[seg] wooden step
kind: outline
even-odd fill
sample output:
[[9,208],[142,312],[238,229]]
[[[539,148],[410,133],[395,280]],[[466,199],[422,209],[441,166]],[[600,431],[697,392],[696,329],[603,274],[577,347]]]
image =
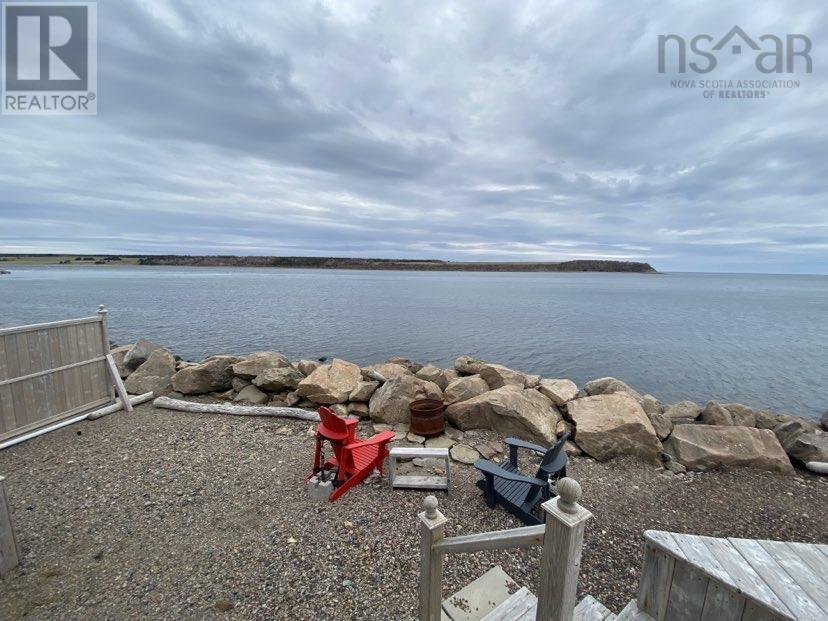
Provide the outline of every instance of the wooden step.
[[482,621],[534,621],[536,616],[537,604],[537,598],[525,587],[524,586],[480,620]]
[[586,595],[577,605],[573,613],[573,621],[612,621],[616,620],[616,615],[614,614],[600,602],[590,595]]
[[480,621],[487,615],[509,599],[514,592],[518,590],[518,585],[512,578],[508,576],[500,566],[495,566],[483,575],[467,585],[442,602],[443,619],[447,621]]
[[639,610],[636,600],[631,600],[628,604],[616,618],[616,621],[655,621],[651,616]]

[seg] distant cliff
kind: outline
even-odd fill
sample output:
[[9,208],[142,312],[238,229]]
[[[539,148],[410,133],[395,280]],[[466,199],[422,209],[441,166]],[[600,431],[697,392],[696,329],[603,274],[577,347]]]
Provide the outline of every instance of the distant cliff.
[[157,266],[249,267],[267,267],[321,269],[411,270],[430,271],[522,272],[605,272],[658,273],[649,263],[637,262],[602,260],[579,260],[553,263],[549,262],[454,262],[435,260],[377,259],[361,258],[317,257],[226,256],[155,255],[141,258],[138,264]]

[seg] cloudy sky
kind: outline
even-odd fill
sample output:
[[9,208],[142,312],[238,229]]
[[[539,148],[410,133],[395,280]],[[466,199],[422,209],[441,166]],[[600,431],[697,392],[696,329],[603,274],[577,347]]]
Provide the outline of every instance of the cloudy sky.
[[[0,252],[71,252],[318,255],[534,261],[591,258],[644,260],[663,270],[828,273],[828,82],[828,9],[823,1],[759,2],[569,1],[424,2],[103,0],[99,1],[99,114],[95,117],[0,117]],[[771,90],[762,100],[704,99],[701,89],[671,89],[676,73],[657,73],[658,34],[722,36],[738,23],[749,35],[803,33],[813,40],[813,74],[796,73],[800,88]],[[717,69],[699,79],[763,79],[745,55],[722,54]]]

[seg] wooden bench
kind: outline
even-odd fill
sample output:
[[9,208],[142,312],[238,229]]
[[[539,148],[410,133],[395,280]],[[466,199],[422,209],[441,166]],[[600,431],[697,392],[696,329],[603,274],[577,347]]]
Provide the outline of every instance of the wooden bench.
[[[445,489],[448,494],[450,490],[450,463],[449,448],[402,447],[391,448],[388,463],[390,485],[393,488],[438,489]],[[396,463],[398,458],[433,458],[445,460],[445,476],[405,475],[396,475]]]

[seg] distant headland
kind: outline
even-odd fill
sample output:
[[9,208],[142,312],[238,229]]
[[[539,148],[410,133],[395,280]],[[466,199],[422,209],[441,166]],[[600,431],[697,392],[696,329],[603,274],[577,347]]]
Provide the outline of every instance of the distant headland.
[[599,272],[658,273],[650,264],[643,262],[604,260],[576,260],[560,262],[458,262],[428,259],[390,259],[333,257],[230,256],[160,255],[73,255],[41,254],[35,255],[8,254],[0,256],[0,261],[7,264],[52,265],[112,265],[226,267],[264,267],[318,269],[449,271],[490,272]]

